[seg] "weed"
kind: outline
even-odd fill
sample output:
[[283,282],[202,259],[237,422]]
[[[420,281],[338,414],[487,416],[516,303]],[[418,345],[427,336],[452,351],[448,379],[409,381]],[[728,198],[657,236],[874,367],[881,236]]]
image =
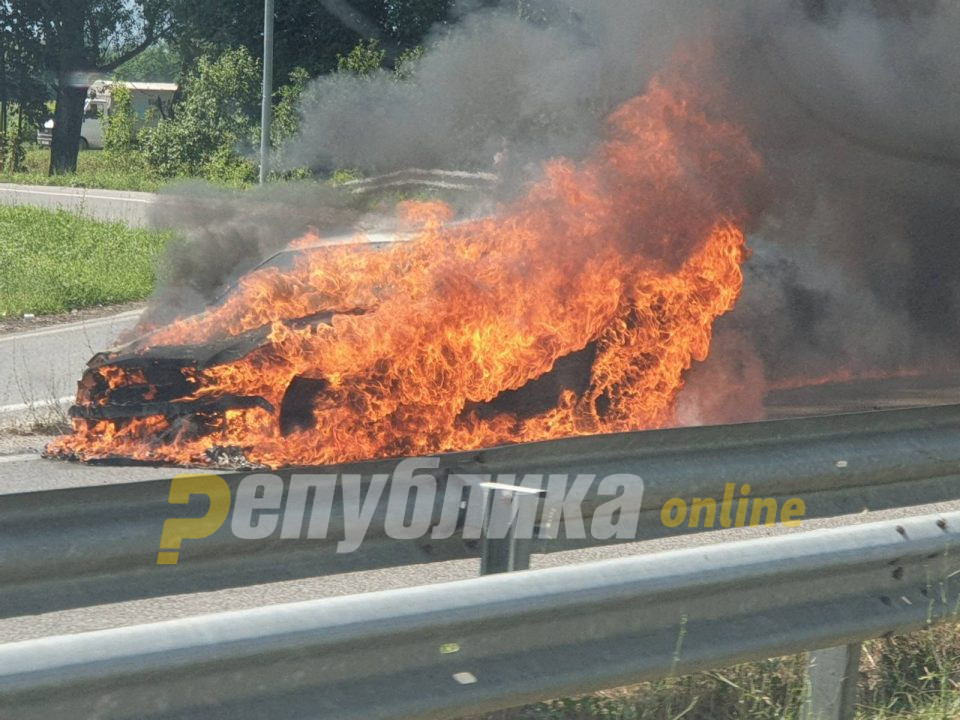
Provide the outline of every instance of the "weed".
[[0,206],[0,315],[42,314],[61,312],[99,304],[110,304],[142,299],[154,289],[156,264],[171,238],[171,234],[128,228],[125,224],[102,222],[64,211],[51,211],[25,206]]
[[[805,657],[798,655],[631,686],[580,697],[559,699],[490,714],[471,720],[681,720],[793,720],[800,717]],[[858,720],[954,720],[960,716],[960,626],[936,626],[914,634],[875,640],[864,644],[860,673]]]

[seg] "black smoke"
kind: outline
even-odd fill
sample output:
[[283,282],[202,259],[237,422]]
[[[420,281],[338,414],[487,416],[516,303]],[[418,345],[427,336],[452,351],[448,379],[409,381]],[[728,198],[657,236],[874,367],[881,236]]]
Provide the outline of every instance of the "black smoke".
[[[693,373],[690,395],[705,393],[699,377],[714,385],[765,382],[800,376],[820,376],[840,369],[869,370],[955,364],[960,305],[960,4],[943,0],[734,0],[528,0],[492,8],[481,2],[461,6],[459,19],[437,30],[412,78],[398,83],[387,70],[366,79],[338,73],[315,80],[302,104],[303,132],[282,151],[286,165],[326,170],[343,167],[377,173],[414,167],[496,171],[505,178],[501,192],[510,194],[538,175],[542,162],[555,155],[582,157],[599,140],[604,117],[621,102],[639,93],[679,46],[711,58],[698,82],[727,91],[730,121],[741,124],[765,161],[765,181],[749,231],[753,254],[747,265],[744,293],[736,309],[717,323],[718,341],[707,364]],[[205,237],[194,252],[182,252],[182,270],[199,292],[238,273],[289,233],[249,219],[249,211],[224,211],[229,222],[203,217]],[[242,263],[233,262],[232,248],[241,248]],[[290,233],[307,223],[298,218]]]

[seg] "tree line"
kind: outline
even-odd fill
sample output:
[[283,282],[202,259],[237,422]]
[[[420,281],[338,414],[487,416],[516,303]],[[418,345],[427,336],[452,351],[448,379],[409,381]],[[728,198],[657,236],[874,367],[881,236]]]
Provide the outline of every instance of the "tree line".
[[[89,85],[98,77],[156,70],[174,74],[185,83],[185,93],[176,106],[177,120],[148,130],[138,142],[164,173],[197,170],[196,163],[236,163],[221,150],[229,139],[241,145],[253,140],[262,45],[263,0],[219,0],[215,3],[192,0],[0,0],[0,136],[9,137],[8,119],[16,114],[14,133],[34,132],[53,99],[55,121],[49,172],[53,174],[75,172],[85,102]],[[350,64],[397,66],[415,56],[427,32],[438,23],[451,22],[454,0],[280,0],[276,1],[274,66],[279,135],[290,131],[292,101],[309,77],[337,70],[361,71]],[[229,87],[231,107],[214,107],[189,97],[191,90],[208,98]],[[188,141],[201,149],[178,158],[176,145]],[[497,0],[478,0],[476,4],[498,4]]]

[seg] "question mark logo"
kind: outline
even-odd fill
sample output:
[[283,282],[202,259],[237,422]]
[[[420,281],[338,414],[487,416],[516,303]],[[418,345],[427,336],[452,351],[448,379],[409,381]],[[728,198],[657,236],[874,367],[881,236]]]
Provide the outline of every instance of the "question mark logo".
[[157,557],[157,564],[177,564],[182,539],[202,539],[210,536],[220,528],[228,516],[231,502],[231,494],[229,486],[221,477],[214,475],[197,475],[183,474],[172,478],[168,502],[172,504],[188,504],[191,495],[204,494],[210,498],[210,505],[206,514],[199,518],[172,518],[165,521],[160,542],[160,550]]

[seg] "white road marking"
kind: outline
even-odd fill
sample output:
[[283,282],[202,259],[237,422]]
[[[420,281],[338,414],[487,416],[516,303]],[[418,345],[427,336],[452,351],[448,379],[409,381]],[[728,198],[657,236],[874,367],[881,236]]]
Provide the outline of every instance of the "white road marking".
[[75,400],[75,394],[58,398],[52,401],[48,400],[28,402],[0,406],[0,415],[34,409],[39,409],[48,408],[52,406],[60,406],[68,403],[72,404]]
[[124,312],[106,317],[43,328],[7,335],[0,335],[0,343],[11,342],[24,339],[94,328],[109,325],[114,322],[138,317],[144,311],[141,309]]
[[13,193],[28,194],[83,199],[88,197],[105,200],[151,204],[155,200],[142,198],[105,195],[89,192],[75,192],[77,193],[33,190],[18,188],[1,188],[8,192]]
[[0,464],[7,463],[22,462],[41,458],[40,455],[36,453],[31,453],[27,454],[12,455],[4,456],[0,456]]

